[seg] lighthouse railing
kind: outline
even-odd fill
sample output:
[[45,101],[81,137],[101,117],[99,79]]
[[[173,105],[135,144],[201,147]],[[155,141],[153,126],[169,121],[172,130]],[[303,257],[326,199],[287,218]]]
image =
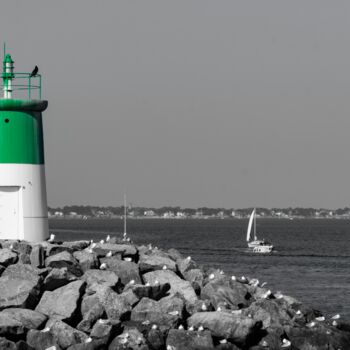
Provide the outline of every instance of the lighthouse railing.
[[[19,73],[15,72],[17,73],[12,73],[12,82],[11,86],[12,98],[35,99],[41,99],[42,91],[42,78],[40,74],[33,76],[29,73]],[[4,77],[6,80],[6,72],[1,75],[2,80],[1,91],[7,90],[9,85],[5,84]]]

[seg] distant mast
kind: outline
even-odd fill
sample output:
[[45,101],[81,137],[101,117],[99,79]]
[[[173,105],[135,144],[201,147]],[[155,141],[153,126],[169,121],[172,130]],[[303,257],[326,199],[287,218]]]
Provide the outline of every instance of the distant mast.
[[126,226],[126,217],[127,213],[126,204],[126,194],[124,194],[124,237],[128,236],[127,235]]

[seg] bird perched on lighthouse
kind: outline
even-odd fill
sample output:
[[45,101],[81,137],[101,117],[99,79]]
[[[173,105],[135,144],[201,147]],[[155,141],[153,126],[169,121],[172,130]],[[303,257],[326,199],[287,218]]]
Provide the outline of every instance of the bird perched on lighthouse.
[[38,73],[39,69],[37,65],[36,65],[31,74],[30,73],[30,77],[35,77]]

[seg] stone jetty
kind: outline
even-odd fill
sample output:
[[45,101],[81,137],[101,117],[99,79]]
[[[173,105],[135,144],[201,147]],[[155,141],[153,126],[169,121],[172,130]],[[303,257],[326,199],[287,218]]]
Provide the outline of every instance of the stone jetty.
[[281,349],[302,350],[350,350],[350,324],[344,323],[339,315],[329,316],[304,305],[294,298],[274,292],[263,286],[254,278],[229,276],[220,270],[200,268],[190,257],[184,257],[174,249],[166,251],[148,245],[136,246],[124,240],[113,238],[105,242],[95,243],[87,241],[30,243],[22,241],[0,241],[0,349],[34,350],[95,350],[99,349],[116,350],[207,350],[211,349],[230,350],[277,350]]

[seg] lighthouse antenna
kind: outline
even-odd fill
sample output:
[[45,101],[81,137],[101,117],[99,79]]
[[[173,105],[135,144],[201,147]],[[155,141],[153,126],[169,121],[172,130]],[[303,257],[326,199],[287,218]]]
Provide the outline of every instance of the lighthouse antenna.
[[3,56],[5,59],[6,51],[6,42],[4,42],[3,45]]

